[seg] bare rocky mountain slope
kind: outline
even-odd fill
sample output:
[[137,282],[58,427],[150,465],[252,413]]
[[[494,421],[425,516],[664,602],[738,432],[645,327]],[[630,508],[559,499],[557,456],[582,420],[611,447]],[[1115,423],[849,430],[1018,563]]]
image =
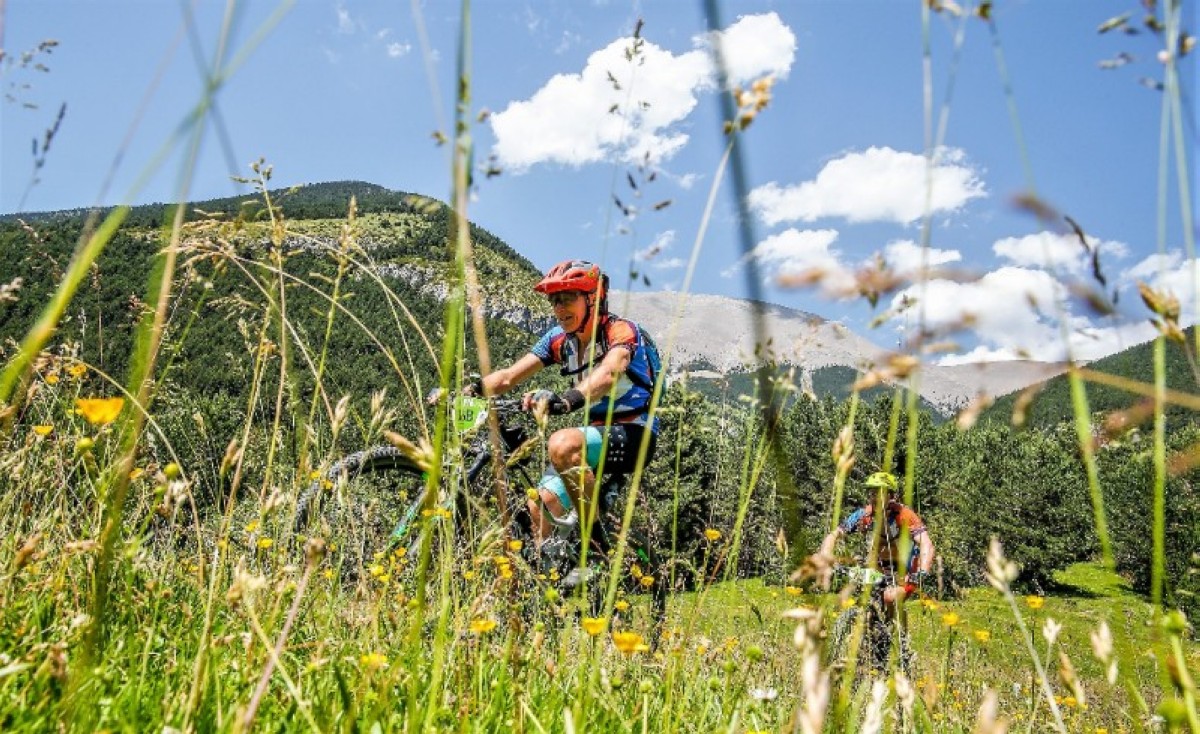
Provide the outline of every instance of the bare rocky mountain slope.
[[[610,299],[610,310],[640,322],[654,335],[665,358],[668,354],[673,371],[691,371],[693,378],[715,377],[737,371],[744,371],[756,362],[757,351],[753,322],[754,304],[749,301],[702,294],[686,296],[679,320],[679,294],[665,292],[649,293],[614,292]],[[767,318],[768,354],[779,362],[811,372],[826,367],[847,366],[864,372],[889,354],[839,323],[806,312],[767,303],[762,307]],[[1047,379],[1064,371],[1065,365],[1031,361],[1008,361],[951,366],[926,365],[920,374],[919,391],[928,402],[948,413],[964,406],[982,392],[995,398]]]

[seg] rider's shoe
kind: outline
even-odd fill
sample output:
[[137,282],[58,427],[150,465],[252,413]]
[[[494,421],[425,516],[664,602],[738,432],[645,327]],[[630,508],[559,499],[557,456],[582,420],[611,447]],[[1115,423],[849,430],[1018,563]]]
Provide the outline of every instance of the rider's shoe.
[[561,571],[570,566],[573,555],[570,542],[565,538],[557,536],[551,536],[542,543],[538,552],[538,558],[539,570],[545,574],[553,570]]
[[570,572],[563,580],[563,584],[564,588],[571,589],[578,587],[589,581],[597,575],[597,569],[591,568],[573,568]]

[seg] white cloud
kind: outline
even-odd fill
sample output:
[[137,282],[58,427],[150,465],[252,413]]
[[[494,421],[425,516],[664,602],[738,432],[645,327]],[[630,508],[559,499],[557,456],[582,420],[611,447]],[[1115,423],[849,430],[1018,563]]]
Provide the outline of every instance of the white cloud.
[[750,81],[766,74],[786,77],[790,71],[796,51],[796,39],[794,33],[784,24],[775,12],[765,14],[744,16],[724,31],[716,34],[730,83],[736,85]]
[[962,283],[939,279],[929,281],[925,286],[915,285],[901,291],[893,297],[892,307],[896,308],[908,297],[918,302],[906,311],[904,316],[911,328],[922,314],[925,326],[936,330],[969,325],[969,331],[985,345],[1011,355],[1021,350],[1032,350],[1057,339],[1060,333],[1056,325],[1056,303],[1066,297],[1066,288],[1050,274],[1040,270],[1012,267],[1004,267],[985,275],[975,282]]
[[[1103,319],[1061,311],[1068,303],[1069,289],[1051,273],[1040,269],[1005,266],[969,284],[938,280],[929,282],[924,293],[915,285],[895,295],[891,304],[895,308],[905,296],[924,299],[925,326],[936,330],[962,325],[962,334],[950,334],[974,345],[970,351],[941,358],[940,364],[958,364],[981,361],[1029,358],[1046,361],[1063,361],[1069,355],[1080,360],[1094,360],[1153,338],[1156,332],[1131,285],[1131,274],[1151,275],[1148,282],[1156,288],[1169,291],[1180,299],[1183,327],[1194,323],[1193,278],[1200,277],[1200,265],[1174,252],[1162,257],[1151,255],[1121,275],[1125,285],[1120,302],[1130,306],[1127,312]],[[919,315],[915,305],[902,316],[910,329]],[[1067,341],[1063,338],[1062,319],[1066,319]]]
[[653,260],[666,251],[670,249],[673,244],[676,237],[676,230],[666,230],[658,235],[650,245],[645,248],[634,253],[634,260],[638,262],[644,262]]
[[682,268],[686,265],[686,261],[681,258],[675,257],[652,263],[651,267],[657,270],[673,270]]
[[[1091,254],[1083,246],[1076,235],[1043,231],[1032,235],[1005,238],[997,241],[992,247],[995,254],[1018,266],[1051,269],[1061,269],[1073,274],[1080,274],[1091,269]],[[1102,241],[1093,237],[1087,237],[1090,248],[1099,248],[1101,265],[1109,258],[1124,258],[1128,253],[1128,247],[1122,243],[1114,241]]]
[[1155,253],[1145,258],[1121,274],[1121,279],[1127,282],[1148,281],[1158,278],[1161,273],[1178,269],[1183,259],[1182,253],[1177,249],[1163,254]]
[[[872,147],[863,152],[849,153],[826,164],[813,180],[786,187],[772,182],[751,191],[750,205],[768,225],[798,221],[811,222],[824,217],[841,217],[851,222],[888,221],[905,224],[916,221],[926,213],[927,164],[924,156],[883,147]],[[936,157],[932,174],[932,195],[929,202],[930,213],[958,211],[971,199],[986,196],[985,187],[974,169],[967,165],[965,153],[958,149],[945,148]]]
[[[910,274],[920,272],[922,265],[923,254],[921,245],[910,240],[900,240],[891,242],[884,247],[884,258],[897,274]],[[962,260],[962,254],[957,250],[948,250],[929,247],[924,258],[928,267],[933,268],[953,262],[958,262]]]
[[828,294],[842,293],[853,286],[854,274],[843,262],[842,253],[832,247],[838,236],[837,230],[799,230],[790,228],[786,231],[770,236],[759,243],[749,255],[744,256],[733,266],[722,272],[723,277],[731,277],[749,261],[756,261],[766,279],[773,280],[781,276],[798,275],[816,271],[822,273],[821,285]]
[[[695,40],[697,49],[676,55],[646,40],[634,62],[625,57],[634,39],[624,37],[593,53],[580,74],[557,74],[527,100],[512,101],[504,110],[490,117],[496,141],[494,151],[501,166],[518,173],[543,162],[579,166],[607,160],[659,162],[673,157],[690,138],[677,127],[697,106],[699,94],[715,89],[712,65],[703,37]],[[795,36],[773,12],[760,16],[743,17],[721,35],[734,83],[765,74],[787,75],[795,55]]]
[[580,44],[583,40],[580,34],[567,31],[563,31],[562,36],[558,44],[555,48],[553,53],[556,55],[561,55],[575,46]]
[[399,58],[404,56],[411,52],[412,48],[411,44],[407,43],[393,42],[387,45],[387,55],[391,58]]
[[353,34],[356,29],[356,24],[346,7],[339,3],[335,9],[338,25],[338,32],[345,35]]

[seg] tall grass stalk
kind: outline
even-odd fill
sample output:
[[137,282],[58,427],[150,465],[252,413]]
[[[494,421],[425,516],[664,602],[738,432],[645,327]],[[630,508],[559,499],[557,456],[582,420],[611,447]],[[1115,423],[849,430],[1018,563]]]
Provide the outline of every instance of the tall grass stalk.
[[[1067,372],[1077,435],[1084,466],[1093,509],[1093,520],[1104,564],[1110,569],[1115,568],[1115,560],[1109,531],[1090,425],[1091,417],[1085,386],[1074,369]],[[1037,188],[1017,107],[1015,93],[1007,68],[1003,49],[994,15],[989,15],[986,21],[991,35],[993,49],[1005,96],[1008,106],[1016,144],[1025,172],[1028,195],[1032,200],[1038,200]],[[1060,300],[1056,299],[1059,324],[1068,364],[1076,366],[1072,348],[1065,306]],[[1048,264],[1052,262],[1048,243],[1042,239],[1043,260]]]

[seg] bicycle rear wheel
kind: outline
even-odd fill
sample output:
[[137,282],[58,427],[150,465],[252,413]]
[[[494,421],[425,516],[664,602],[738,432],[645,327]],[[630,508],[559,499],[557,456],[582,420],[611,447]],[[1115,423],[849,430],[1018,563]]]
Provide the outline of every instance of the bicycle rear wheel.
[[[425,479],[423,472],[407,457],[393,446],[378,446],[346,456],[337,461],[302,491],[298,497],[294,526],[296,533],[317,535],[325,539],[333,552],[331,559],[343,578],[354,579],[373,566],[387,567],[387,555],[399,548],[406,548],[419,536],[414,530],[421,517]],[[397,552],[400,558],[407,552]]]

